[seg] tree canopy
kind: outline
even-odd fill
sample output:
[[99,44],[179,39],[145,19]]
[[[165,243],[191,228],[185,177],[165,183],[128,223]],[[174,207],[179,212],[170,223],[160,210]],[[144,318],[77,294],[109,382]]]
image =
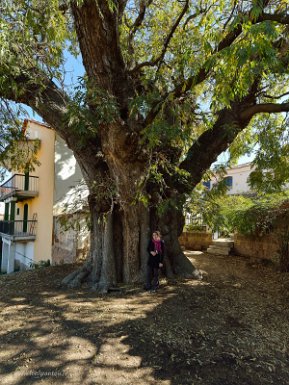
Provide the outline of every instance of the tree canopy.
[[[177,0],[173,1],[155,0],[50,0],[3,0],[0,7],[0,57],[1,135],[7,142],[11,109],[7,101],[28,105],[56,130],[74,152],[96,203],[98,214],[111,211],[112,204],[120,205],[126,222],[131,203],[141,201],[147,206],[167,207],[168,202],[184,202],[185,195],[191,192],[221,152],[229,149],[232,162],[242,154],[255,148],[257,169],[252,180],[264,186],[281,184],[289,178],[289,168],[287,114],[289,110],[288,69],[289,52],[288,29],[289,24],[288,1],[253,0],[247,1],[223,0]],[[68,52],[82,57],[85,74],[74,87],[65,85],[65,59]],[[130,224],[127,228],[128,233],[134,232]]]
[[[289,18],[287,1],[163,1],[159,0],[123,1],[109,0],[100,2],[94,1],[21,1],[5,0],[1,6],[1,24],[0,81],[2,120],[1,133],[7,139],[7,106],[6,101],[11,100],[29,105],[58,130],[62,131],[58,120],[66,123],[65,132],[71,131],[85,142],[96,136],[97,126],[120,119],[136,122],[128,130],[128,134],[135,133],[145,145],[161,154],[160,147],[177,147],[176,167],[192,174],[195,161],[204,163],[201,172],[206,170],[215,159],[217,154],[229,147],[239,132],[243,131],[231,149],[231,156],[235,157],[251,149],[256,143],[260,145],[256,160],[256,165],[275,167],[277,179],[288,178],[287,156],[288,148],[287,115],[272,118],[262,113],[287,112],[288,41],[287,34]],[[73,88],[64,86],[64,63],[67,50],[76,55],[81,54],[86,72],[84,78]],[[227,122],[232,126],[225,135],[217,130],[227,114],[237,110],[238,122]],[[164,162],[169,161],[167,166],[171,169],[172,159],[160,155],[153,167],[161,170]],[[213,146],[210,140],[226,136],[223,145]],[[51,122],[48,110],[60,115]],[[210,147],[218,147],[213,156],[206,155],[211,151]],[[196,182],[200,177],[200,171],[193,176]],[[208,161],[198,156],[202,151]],[[254,180],[260,180],[260,174]]]

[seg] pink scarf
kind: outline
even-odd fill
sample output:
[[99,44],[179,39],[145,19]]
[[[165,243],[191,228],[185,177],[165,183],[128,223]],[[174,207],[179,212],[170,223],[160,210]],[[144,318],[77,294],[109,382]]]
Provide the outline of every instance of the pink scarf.
[[161,246],[161,241],[159,241],[153,240],[154,245],[155,249],[155,251],[157,251],[160,255],[162,251]]

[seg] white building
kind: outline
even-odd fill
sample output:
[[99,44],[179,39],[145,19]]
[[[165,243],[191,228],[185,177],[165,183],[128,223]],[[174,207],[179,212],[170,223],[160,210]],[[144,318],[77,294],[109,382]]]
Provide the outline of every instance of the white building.
[[[225,180],[228,187],[227,194],[231,195],[236,194],[244,194],[249,193],[252,191],[249,185],[248,180],[249,176],[253,169],[251,163],[247,163],[239,165],[226,169],[226,173]],[[202,183],[210,190],[218,181],[217,177],[210,181]]]
[[[225,180],[228,187],[227,193],[228,195],[241,194],[247,194],[252,192],[250,187],[248,181],[249,176],[253,169],[251,163],[247,163],[239,165],[226,169],[226,173]],[[185,222],[187,225],[193,223],[193,224],[203,226],[203,221],[201,215],[197,218],[190,213],[188,211],[185,215]],[[217,176],[211,180],[207,182],[203,182],[204,186],[211,190],[214,185],[218,183],[218,178]]]

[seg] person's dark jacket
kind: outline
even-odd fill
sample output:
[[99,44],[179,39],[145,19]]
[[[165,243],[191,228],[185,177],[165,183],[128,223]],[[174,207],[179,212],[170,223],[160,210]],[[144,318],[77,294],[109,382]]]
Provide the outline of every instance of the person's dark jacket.
[[163,263],[164,256],[165,252],[165,247],[164,242],[165,241],[161,240],[161,253],[157,253],[154,257],[151,253],[153,251],[155,251],[155,246],[153,241],[151,239],[150,241],[147,248],[148,254],[149,252],[148,264],[150,267],[159,268],[159,263]]

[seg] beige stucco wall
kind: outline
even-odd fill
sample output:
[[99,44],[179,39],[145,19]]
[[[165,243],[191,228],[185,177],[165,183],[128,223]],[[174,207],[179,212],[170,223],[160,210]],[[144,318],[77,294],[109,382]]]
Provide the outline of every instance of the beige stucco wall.
[[83,181],[83,176],[80,168],[72,152],[62,138],[56,135],[55,146],[55,164],[54,187],[54,206],[53,211],[54,217],[68,212],[72,213],[79,210],[82,210],[83,206],[87,204],[88,191]]
[[55,164],[54,187],[54,205],[53,209],[54,221],[53,235],[52,258],[52,263],[56,264],[64,262],[69,263],[73,262],[79,257],[86,254],[89,243],[89,232],[86,223],[86,215],[83,211],[87,205],[88,190],[84,182],[80,167],[76,161],[72,151],[68,147],[64,141],[56,134],[55,147]]
[[[89,248],[90,242],[89,232],[87,224],[87,213],[76,213],[76,214],[65,216],[60,216],[54,217],[54,236],[52,252],[52,264],[67,263],[71,263],[86,257]],[[62,224],[64,220],[65,225]]]
[[181,245],[182,246],[189,250],[206,250],[212,242],[212,235],[211,233],[201,232],[183,232],[181,236],[179,237],[179,241]]

